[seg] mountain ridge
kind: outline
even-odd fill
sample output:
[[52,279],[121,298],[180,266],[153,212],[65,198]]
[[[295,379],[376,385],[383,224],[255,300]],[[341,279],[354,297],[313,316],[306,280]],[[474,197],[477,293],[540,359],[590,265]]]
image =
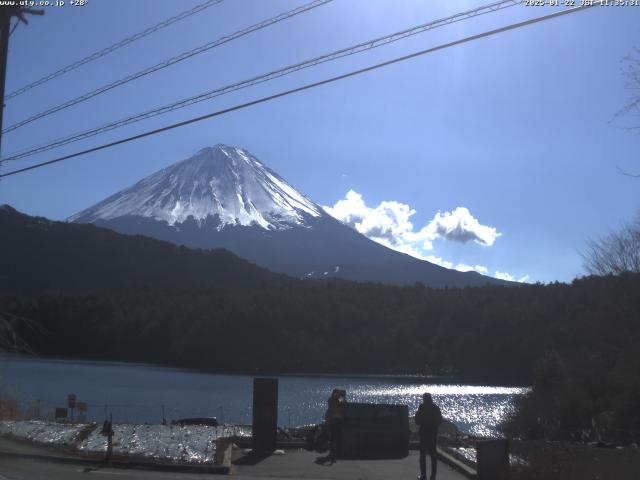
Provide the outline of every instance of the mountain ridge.
[[508,285],[505,281],[481,275],[476,272],[460,272],[442,267],[388,248],[369,239],[333,217],[244,149],[220,144],[200,150],[194,155],[152,174],[133,185],[70,217],[70,222],[90,223],[126,234],[140,234],[194,248],[225,248],[257,265],[298,278],[339,278],[356,281],[367,281],[405,285],[420,282],[433,287],[455,287],[480,286],[486,283]]
[[190,249],[141,235],[131,236],[93,225],[54,221],[21,213],[7,205],[0,205],[0,281],[0,292],[27,292],[47,290],[82,290],[98,288],[120,288],[152,286],[186,286],[192,284],[214,284],[243,287],[254,287],[270,284],[276,285],[287,284],[294,280],[281,274],[274,273],[251,263],[224,249],[206,250]]

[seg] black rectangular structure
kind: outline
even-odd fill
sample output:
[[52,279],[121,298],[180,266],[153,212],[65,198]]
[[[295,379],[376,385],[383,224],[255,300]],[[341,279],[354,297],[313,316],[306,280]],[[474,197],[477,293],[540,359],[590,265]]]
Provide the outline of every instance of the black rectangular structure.
[[477,480],[507,480],[509,477],[509,446],[508,439],[493,439],[489,440],[481,440],[476,443],[477,457]]
[[277,424],[278,394],[278,380],[270,378],[254,378],[253,391],[253,410],[252,447],[255,452],[271,452],[275,450],[276,446]]
[[56,407],[55,410],[55,420],[58,421],[66,421],[68,412],[67,408]]
[[342,433],[342,452],[338,452],[339,456],[346,458],[403,458],[408,455],[409,443],[409,428],[408,409],[407,405],[344,403],[344,421]]

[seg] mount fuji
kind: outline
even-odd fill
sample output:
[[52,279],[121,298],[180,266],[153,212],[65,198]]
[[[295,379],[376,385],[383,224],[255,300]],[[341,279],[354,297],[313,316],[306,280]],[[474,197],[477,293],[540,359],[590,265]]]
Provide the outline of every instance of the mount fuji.
[[336,277],[348,280],[381,282],[391,284],[411,284],[418,282],[434,287],[455,286],[479,286],[487,283],[506,284],[502,281],[473,272],[458,272],[397,252],[372,241],[329,215],[318,205],[297,190],[244,149],[218,145],[202,149],[193,156],[161,170],[67,219],[72,222],[93,224],[127,234],[139,234],[194,248],[225,248],[254,263],[299,278],[321,278]]

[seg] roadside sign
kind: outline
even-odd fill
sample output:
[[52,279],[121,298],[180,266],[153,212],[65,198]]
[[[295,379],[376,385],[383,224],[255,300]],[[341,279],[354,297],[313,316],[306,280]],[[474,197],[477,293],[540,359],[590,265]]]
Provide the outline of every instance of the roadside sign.
[[67,417],[67,408],[55,408],[55,418],[56,420],[61,419],[66,419]]
[[69,394],[68,397],[68,408],[73,409],[75,408],[76,404],[76,395],[74,394]]
[[76,407],[78,412],[86,412],[87,410],[87,403],[85,402],[77,402]]

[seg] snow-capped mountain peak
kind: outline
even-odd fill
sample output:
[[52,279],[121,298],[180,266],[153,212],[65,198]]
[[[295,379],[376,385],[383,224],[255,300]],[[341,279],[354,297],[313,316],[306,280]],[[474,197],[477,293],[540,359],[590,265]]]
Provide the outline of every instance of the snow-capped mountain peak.
[[470,286],[504,282],[472,272],[464,273],[450,270],[387,248],[367,238],[322,210],[318,205],[297,190],[244,149],[220,145],[199,150],[193,156],[154,173],[128,188],[73,216],[70,220],[79,223],[93,223],[97,226],[130,235],[143,235],[193,248],[208,249],[224,248],[255,264],[299,278],[322,279],[337,277],[349,280],[404,284],[423,283],[430,286]]
[[204,148],[191,157],[163,169],[143,179],[134,185],[73,216],[68,220],[86,223],[132,215],[164,221],[171,225],[179,224],[191,217],[200,223],[210,216],[219,218],[219,230],[228,225],[257,225],[265,229],[285,229],[295,225],[305,225],[305,216],[318,217],[323,215],[320,207],[293,187],[244,149],[219,144],[214,147]]

